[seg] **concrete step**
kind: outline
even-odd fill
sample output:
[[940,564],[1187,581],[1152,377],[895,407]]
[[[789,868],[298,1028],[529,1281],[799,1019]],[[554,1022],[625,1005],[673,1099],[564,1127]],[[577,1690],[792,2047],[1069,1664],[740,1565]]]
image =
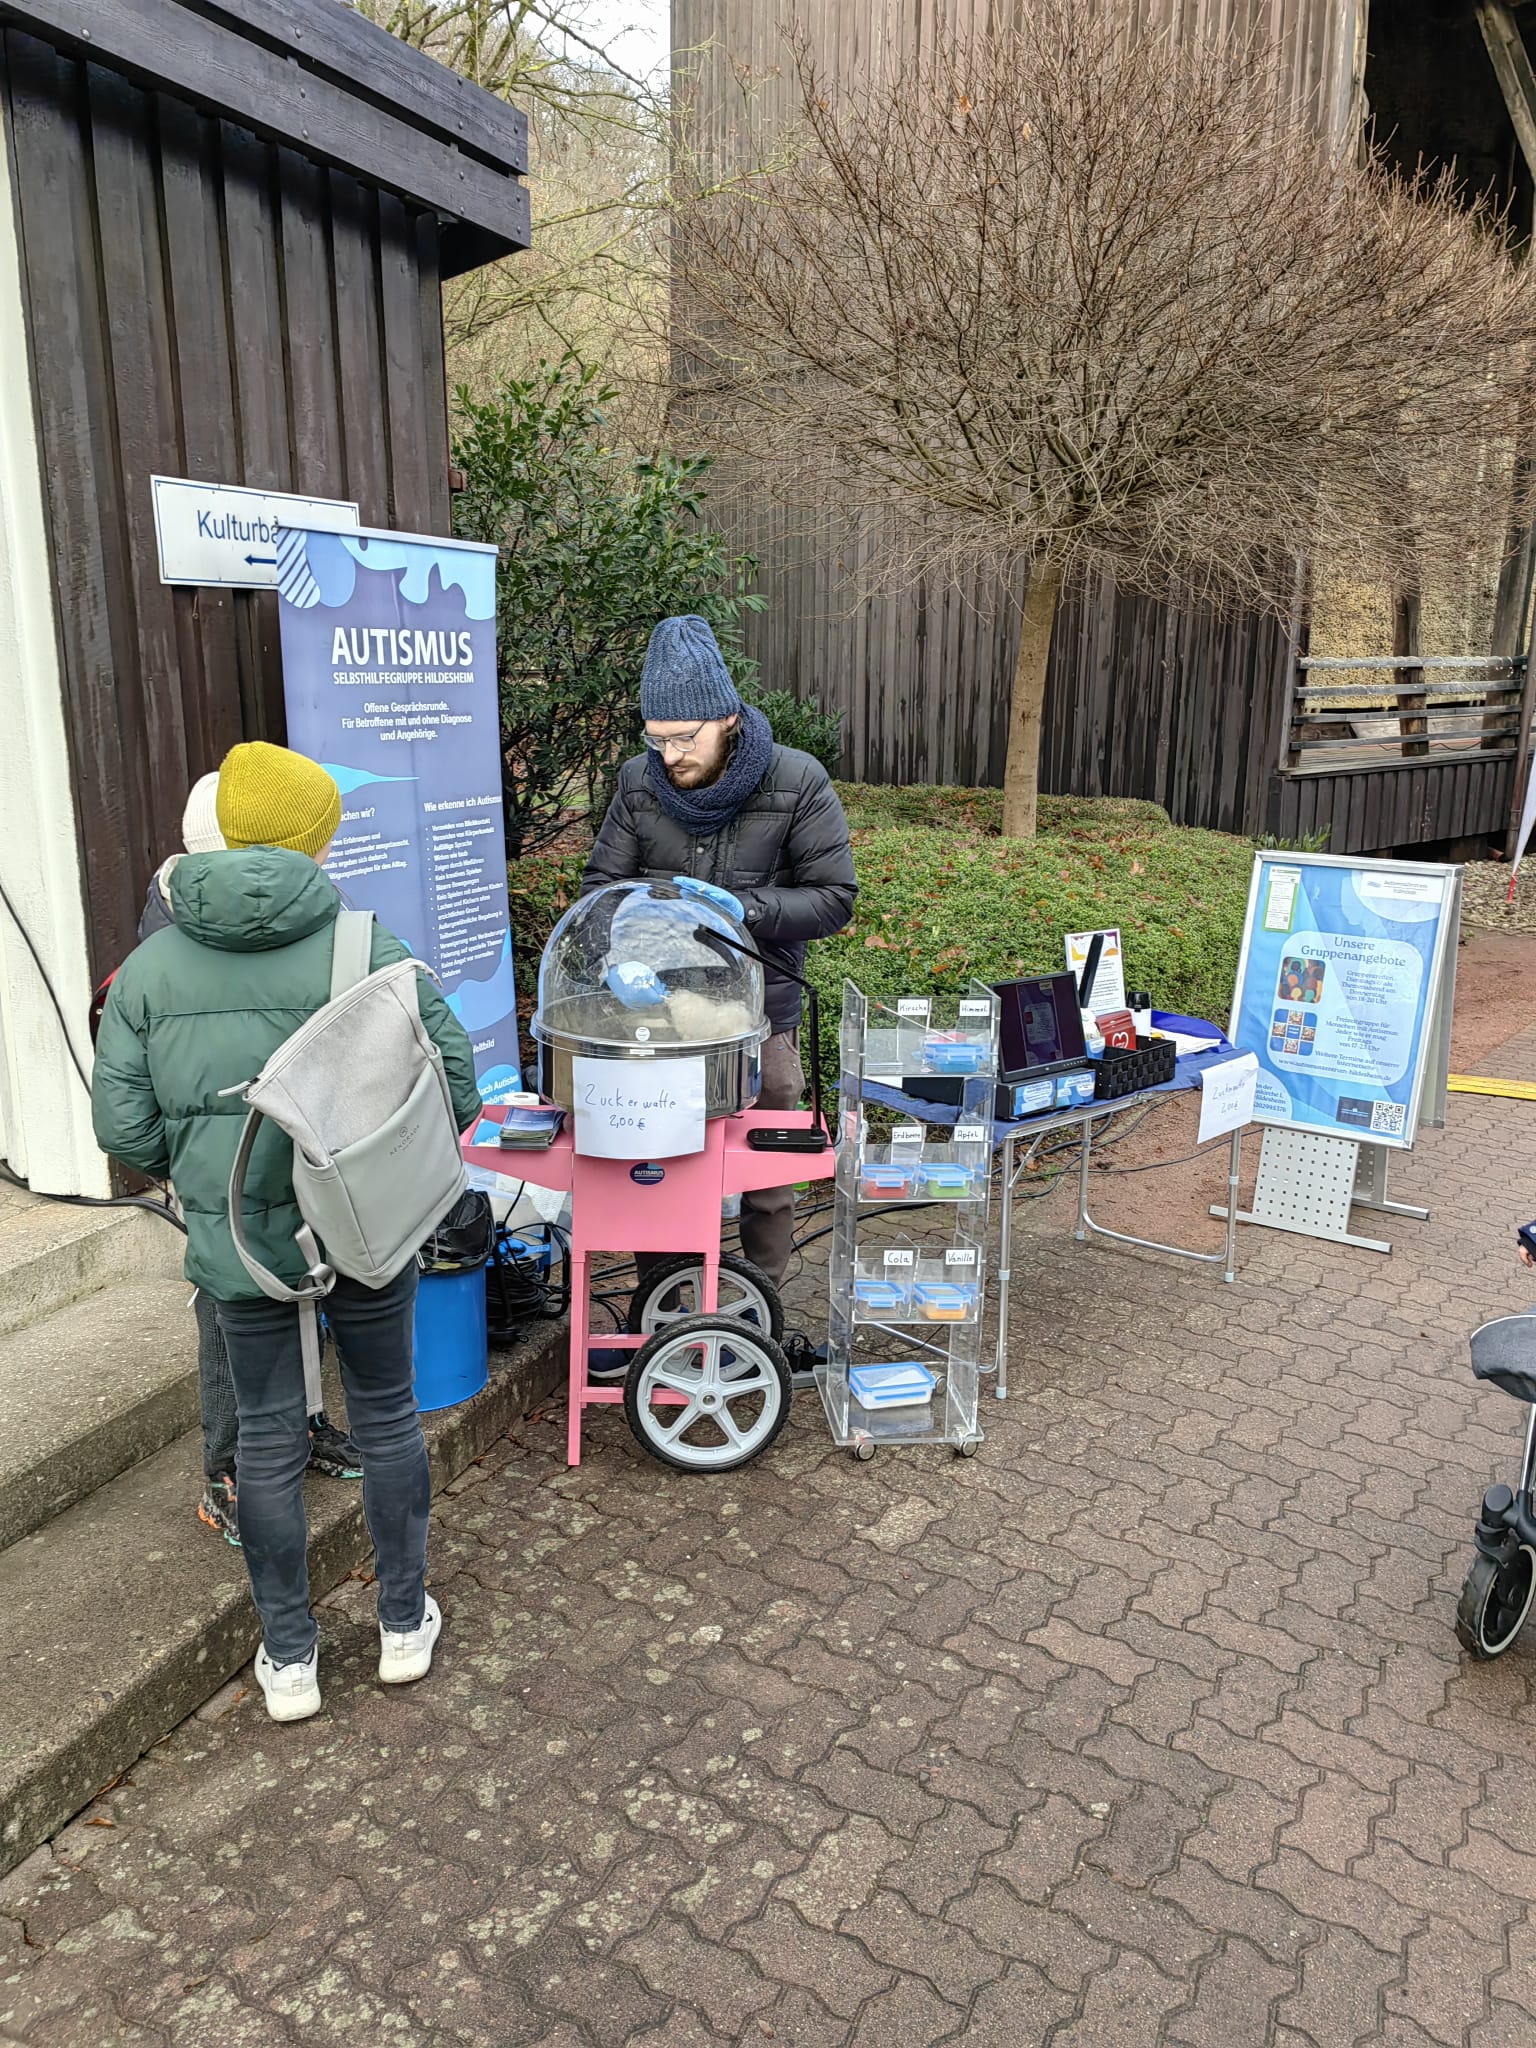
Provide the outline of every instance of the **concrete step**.
[[[254,1653],[259,1633],[240,1553],[195,1521],[201,1478],[200,1433],[192,1429],[0,1554],[0,1669],[5,1711],[0,1716],[0,1875],[61,1828],[96,1792],[217,1691]],[[491,1383],[472,1401],[424,1418],[435,1489],[445,1486],[564,1378],[568,1328],[555,1322],[537,1326],[520,1347],[493,1355]],[[360,1485],[309,1478],[311,1592],[317,1598],[332,1588],[369,1552]]]
[[188,1430],[198,1419],[196,1363],[197,1332],[188,1285],[180,1279],[155,1279],[109,1286],[40,1321],[0,1337],[0,1413],[6,1420],[0,1439],[0,1550],[14,1543]]
[[37,1322],[98,1290],[125,1280],[173,1277],[181,1273],[185,1242],[179,1231],[139,1209],[79,1207],[11,1191],[0,1209],[0,1336]]

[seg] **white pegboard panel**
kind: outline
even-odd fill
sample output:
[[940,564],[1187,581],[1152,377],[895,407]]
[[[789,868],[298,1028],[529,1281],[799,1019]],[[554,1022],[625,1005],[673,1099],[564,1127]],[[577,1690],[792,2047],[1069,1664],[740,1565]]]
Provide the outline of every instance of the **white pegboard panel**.
[[1253,1206],[1254,1219],[1282,1228],[1335,1237],[1347,1235],[1360,1150],[1359,1141],[1268,1126],[1264,1132]]
[[1244,1222],[1383,1252],[1391,1250],[1386,1242],[1352,1235],[1349,1226],[1362,1148],[1358,1140],[1271,1126],[1265,1128],[1252,1209],[1239,1218]]

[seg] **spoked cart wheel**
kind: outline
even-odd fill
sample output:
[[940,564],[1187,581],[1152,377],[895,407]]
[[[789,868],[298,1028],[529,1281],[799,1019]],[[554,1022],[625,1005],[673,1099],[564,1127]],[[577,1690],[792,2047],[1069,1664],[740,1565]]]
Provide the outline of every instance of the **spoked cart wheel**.
[[1456,1616],[1456,1634],[1461,1643],[1476,1658],[1487,1660],[1499,1657],[1513,1645],[1530,1611],[1536,1591],[1536,1555],[1528,1546],[1512,1544],[1506,1557],[1501,1560],[1479,1553],[1474,1559],[1463,1586]]
[[746,1323],[718,1314],[686,1316],[665,1326],[637,1351],[625,1382],[624,1405],[629,1426],[642,1445],[663,1463],[694,1474],[732,1471],[756,1458],[777,1438],[788,1416],[791,1396],[790,1369],[774,1338]]
[[[631,1299],[628,1317],[629,1334],[649,1336],[702,1313],[704,1264],[697,1255],[684,1253],[659,1264],[639,1283]],[[783,1335],[783,1307],[776,1288],[756,1266],[742,1257],[722,1255],[719,1261],[716,1315],[753,1324],[779,1343]]]

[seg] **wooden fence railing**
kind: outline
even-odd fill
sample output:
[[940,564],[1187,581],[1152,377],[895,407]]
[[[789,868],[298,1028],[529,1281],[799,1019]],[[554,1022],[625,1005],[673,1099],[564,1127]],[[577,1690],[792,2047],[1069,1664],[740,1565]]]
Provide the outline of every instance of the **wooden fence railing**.
[[1291,693],[1284,767],[1287,773],[1351,772],[1415,759],[1426,764],[1513,755],[1518,749],[1527,663],[1525,656],[1411,656],[1302,658]]

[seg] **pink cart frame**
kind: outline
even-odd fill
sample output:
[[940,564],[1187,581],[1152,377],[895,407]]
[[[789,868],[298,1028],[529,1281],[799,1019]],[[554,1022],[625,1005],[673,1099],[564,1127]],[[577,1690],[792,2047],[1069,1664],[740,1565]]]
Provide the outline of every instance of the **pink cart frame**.
[[[709,1119],[702,1151],[664,1160],[623,1161],[582,1155],[575,1150],[570,1119],[547,1151],[523,1151],[462,1142],[468,1164],[571,1196],[568,1465],[580,1464],[583,1409],[623,1403],[623,1386],[591,1385],[587,1374],[590,1349],[637,1349],[647,1338],[605,1331],[594,1340],[590,1328],[590,1265],[596,1253],[700,1253],[704,1264],[702,1312],[714,1313],[718,1300],[721,1206],[725,1198],[761,1188],[832,1178],[836,1156],[830,1147],[820,1154],[759,1151],[750,1148],[746,1135],[756,1127],[784,1127],[783,1111],[748,1111],[735,1116]],[[505,1121],[506,1110],[492,1105],[476,1123]]]

